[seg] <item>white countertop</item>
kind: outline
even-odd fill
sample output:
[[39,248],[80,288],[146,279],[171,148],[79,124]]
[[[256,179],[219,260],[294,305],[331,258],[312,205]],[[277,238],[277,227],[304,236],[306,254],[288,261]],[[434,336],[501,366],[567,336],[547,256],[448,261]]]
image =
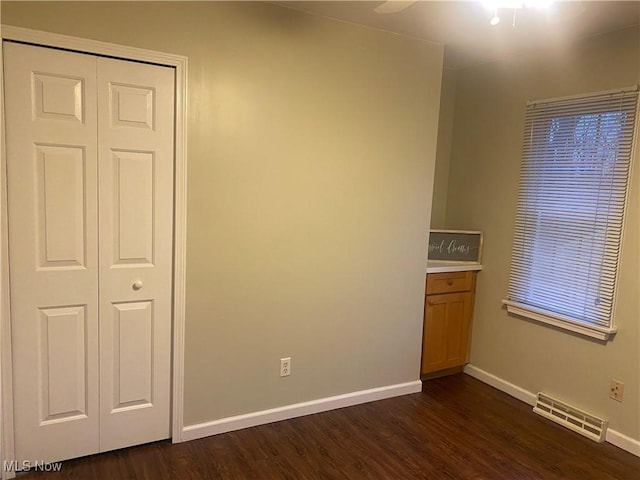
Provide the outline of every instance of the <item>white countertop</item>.
[[428,260],[427,266],[426,273],[443,273],[448,272],[471,271],[475,271],[482,270],[482,265],[478,263],[467,263],[444,261]]

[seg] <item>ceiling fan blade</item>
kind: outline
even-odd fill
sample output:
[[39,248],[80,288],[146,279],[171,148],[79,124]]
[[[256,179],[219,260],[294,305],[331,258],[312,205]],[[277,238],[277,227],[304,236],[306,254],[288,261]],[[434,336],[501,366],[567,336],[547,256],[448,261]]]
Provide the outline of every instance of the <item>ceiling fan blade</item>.
[[375,13],[386,14],[400,12],[416,2],[416,0],[409,1],[399,0],[389,0],[391,1],[386,1],[374,9]]

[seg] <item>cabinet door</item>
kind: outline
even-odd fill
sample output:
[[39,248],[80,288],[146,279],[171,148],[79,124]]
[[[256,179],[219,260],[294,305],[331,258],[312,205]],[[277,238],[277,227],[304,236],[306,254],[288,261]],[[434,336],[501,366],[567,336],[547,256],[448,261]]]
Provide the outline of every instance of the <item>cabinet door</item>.
[[451,294],[431,295],[426,297],[424,323],[424,334],[421,372],[424,374],[463,365],[467,362],[473,297],[471,291]]

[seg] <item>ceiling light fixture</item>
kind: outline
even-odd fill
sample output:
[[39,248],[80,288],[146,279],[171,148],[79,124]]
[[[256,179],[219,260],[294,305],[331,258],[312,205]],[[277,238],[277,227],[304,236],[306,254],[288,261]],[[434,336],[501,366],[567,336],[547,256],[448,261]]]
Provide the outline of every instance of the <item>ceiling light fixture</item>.
[[495,26],[500,23],[500,18],[498,14],[499,9],[513,9],[513,25],[515,28],[517,10],[522,9],[544,9],[548,8],[553,4],[553,0],[481,0],[481,3],[486,9],[494,12],[493,16],[490,20],[490,25]]
[[494,16],[491,18],[490,23],[493,26],[495,26],[499,24],[500,23],[500,19],[498,15],[498,11],[497,7],[494,11]]

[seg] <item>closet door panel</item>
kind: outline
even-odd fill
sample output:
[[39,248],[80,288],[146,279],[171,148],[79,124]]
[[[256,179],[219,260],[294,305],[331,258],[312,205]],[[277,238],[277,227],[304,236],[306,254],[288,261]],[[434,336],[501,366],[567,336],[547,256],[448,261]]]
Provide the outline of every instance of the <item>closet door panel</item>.
[[171,68],[100,58],[98,64],[100,247],[100,318],[101,425],[100,444],[103,451],[170,437],[170,377],[173,208],[173,156],[174,72]]
[[92,454],[98,451],[98,262],[96,58],[92,56],[5,42],[4,53],[8,201],[15,441],[17,460],[52,461]]

